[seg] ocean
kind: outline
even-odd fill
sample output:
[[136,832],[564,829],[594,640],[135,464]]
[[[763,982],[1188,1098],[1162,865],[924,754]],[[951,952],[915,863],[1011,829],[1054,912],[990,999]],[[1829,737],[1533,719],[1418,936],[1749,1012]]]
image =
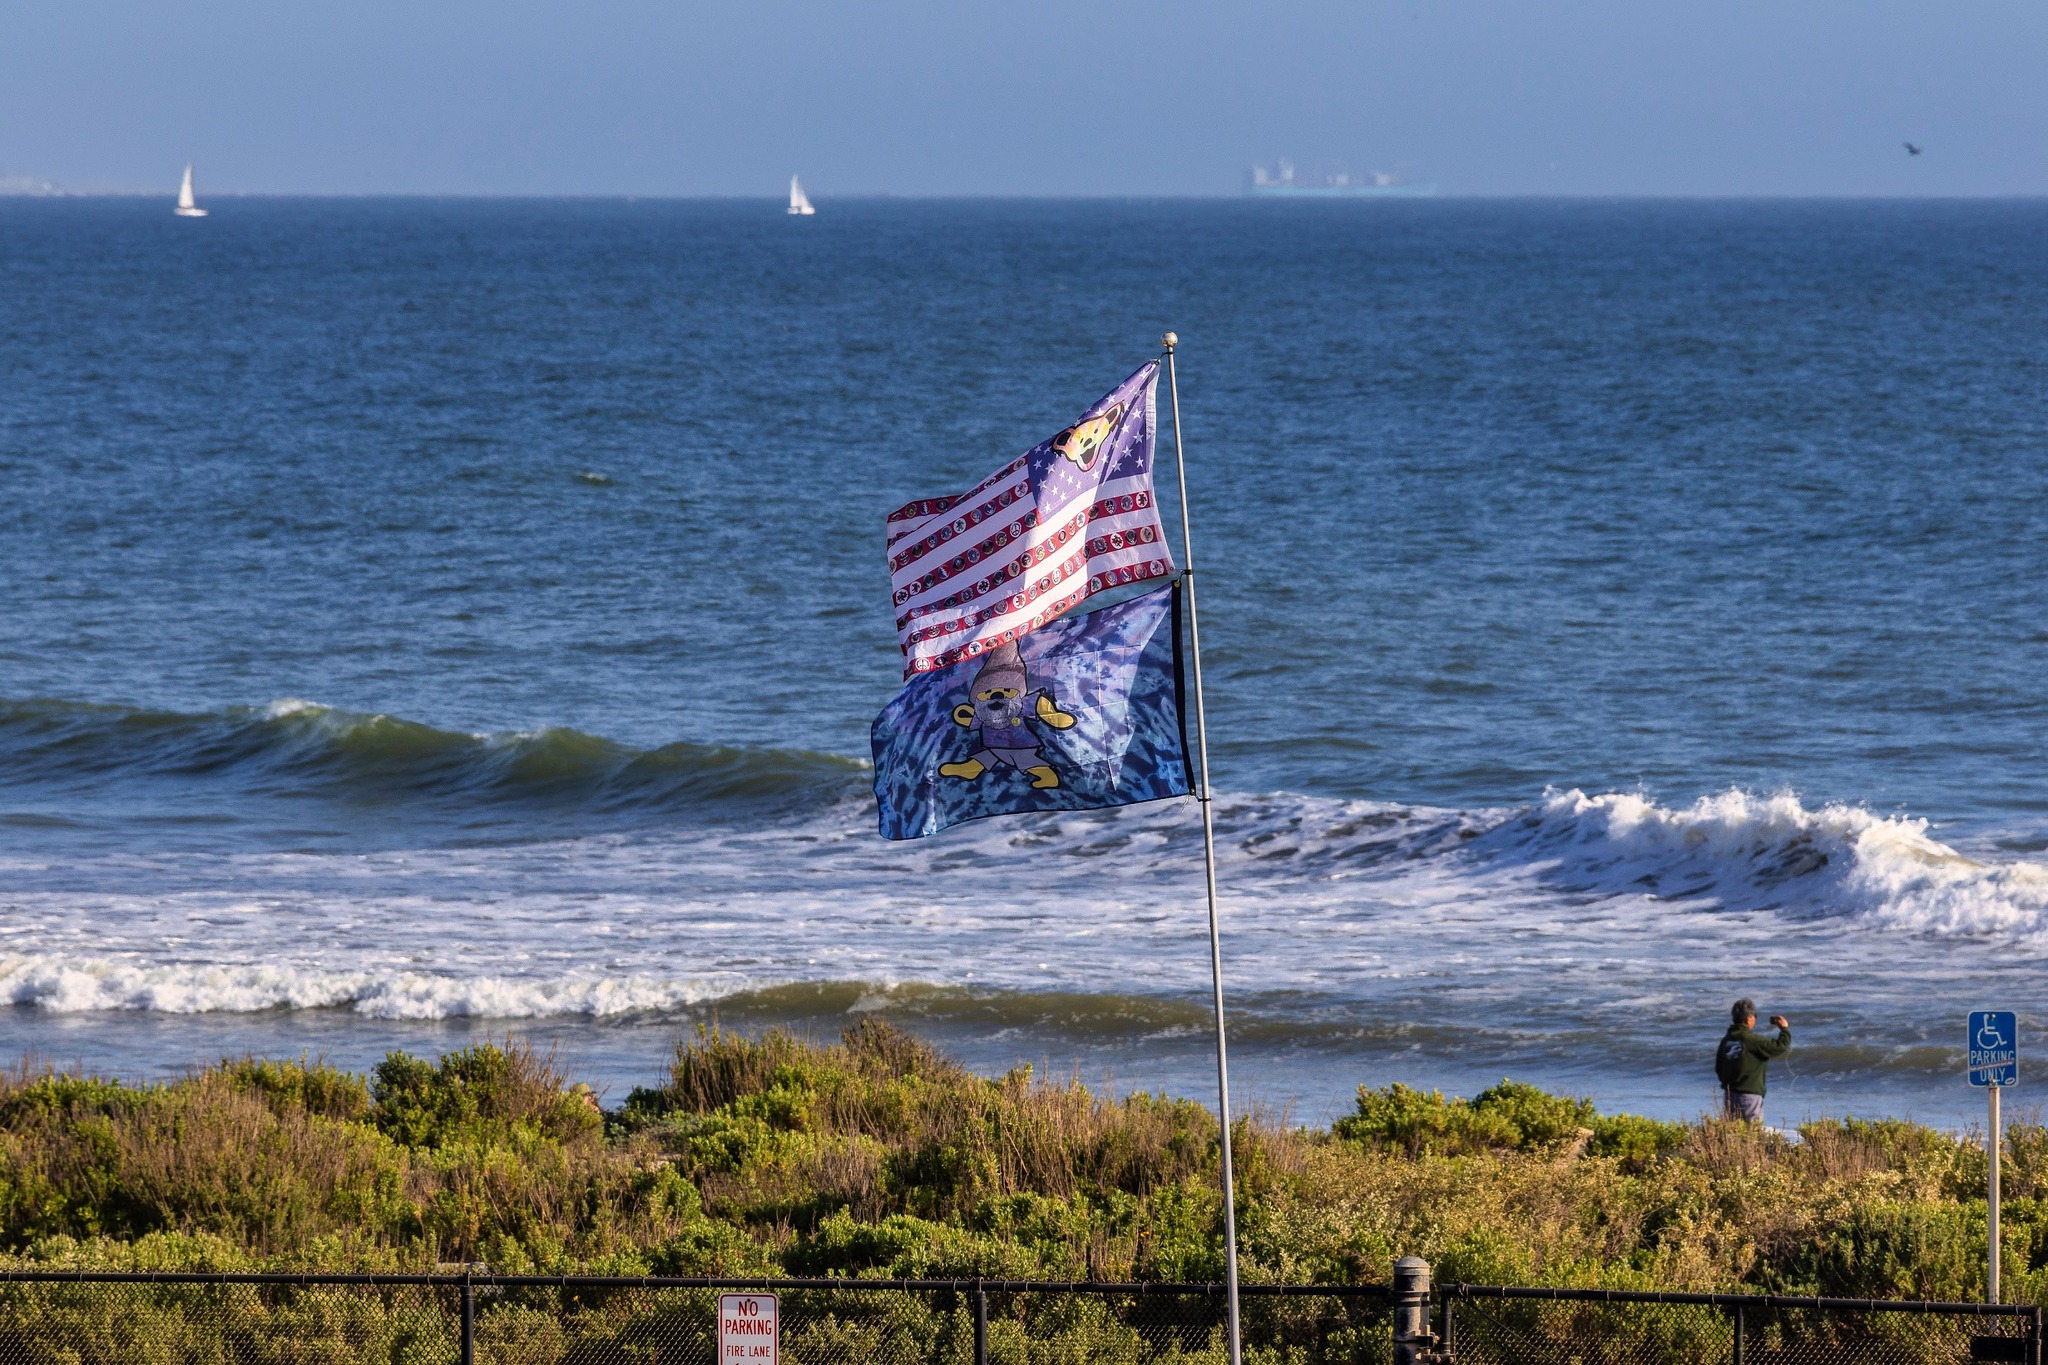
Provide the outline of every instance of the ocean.
[[1890,1113],[1961,1125],[1981,1111],[1960,1070],[1967,1009],[2018,1008],[2023,1085],[2048,971],[2048,202],[1673,201],[826,201],[806,220],[769,201],[246,199],[184,221],[154,200],[0,200],[0,1054],[147,1080],[230,1054],[315,1055],[350,1066],[501,1038],[532,1041],[620,1102],[700,1026],[789,1026],[818,1039],[879,1013],[994,1073],[1020,1064],[1110,1087],[1213,1096],[1199,827],[1191,802],[983,822],[903,845],[875,836],[866,726],[899,684],[881,517],[907,499],[957,490],[1060,427],[1177,333],[1215,770],[1234,1092],[1315,1123],[1392,1081],[1469,1095],[1505,1076],[1668,1117],[1712,1103],[1711,1048],[1737,995],[1793,1018],[1796,1049],[1771,1071],[1771,1117]]

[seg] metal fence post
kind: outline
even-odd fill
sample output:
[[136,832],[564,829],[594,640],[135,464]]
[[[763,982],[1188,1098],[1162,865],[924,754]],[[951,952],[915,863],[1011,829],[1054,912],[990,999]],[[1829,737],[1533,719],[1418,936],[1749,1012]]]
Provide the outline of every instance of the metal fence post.
[[460,1365],[474,1365],[474,1298],[471,1272],[465,1271],[461,1288],[460,1305]]
[[1429,1331],[1431,1288],[1430,1265],[1420,1257],[1406,1256],[1395,1261],[1393,1268],[1393,1310],[1392,1365],[1429,1365],[1434,1358],[1435,1337]]
[[974,1365],[987,1365],[987,1296],[981,1280],[977,1278],[973,1295],[975,1315],[974,1328]]
[[1731,1365],[1743,1365],[1744,1355],[1745,1306],[1739,1303],[1733,1306],[1731,1311],[1733,1332]]

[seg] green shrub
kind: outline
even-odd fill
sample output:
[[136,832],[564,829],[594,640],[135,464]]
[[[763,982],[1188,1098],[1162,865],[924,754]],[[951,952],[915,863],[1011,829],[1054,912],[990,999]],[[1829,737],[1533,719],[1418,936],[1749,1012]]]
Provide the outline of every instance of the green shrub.
[[1338,1138],[1386,1150],[1400,1151],[1412,1156],[1439,1153],[1451,1143],[1453,1131],[1460,1119],[1440,1091],[1419,1092],[1397,1082],[1382,1089],[1359,1086],[1355,1113],[1334,1122],[1333,1131]]
[[1516,1151],[1533,1151],[1575,1140],[1596,1116],[1591,1100],[1552,1095],[1535,1087],[1505,1080],[1473,1097],[1471,1112],[1491,1128],[1498,1122],[1500,1130],[1512,1135],[1510,1144]]
[[1360,1086],[1355,1113],[1337,1121],[1333,1128],[1335,1136],[1376,1148],[1414,1155],[1448,1156],[1493,1151],[1539,1152],[1577,1139],[1596,1115],[1591,1101],[1552,1095],[1528,1085],[1505,1080],[1468,1101],[1461,1098],[1446,1100],[1440,1091],[1419,1092],[1397,1083],[1380,1090]]
[[[143,1086],[30,1072],[0,1077],[0,1263],[147,1269],[421,1269],[478,1261],[502,1271],[761,1276],[784,1274],[982,1276],[1000,1278],[1213,1279],[1223,1271],[1217,1135],[1213,1116],[1196,1102],[1140,1093],[1110,1099],[1024,1069],[993,1078],[972,1075],[915,1038],[869,1017],[831,1045],[705,1030],[680,1045],[668,1084],[635,1092],[621,1112],[605,1117],[549,1063],[518,1047],[474,1046],[431,1061],[393,1053],[365,1080],[313,1062],[232,1061],[171,1083]],[[1901,1121],[1824,1120],[1804,1125],[1799,1143],[1749,1125],[1599,1115],[1587,1101],[1504,1081],[1467,1100],[1396,1086],[1360,1089],[1356,1110],[1324,1134],[1253,1118],[1235,1125],[1243,1271],[1250,1280],[1380,1282],[1395,1253],[1430,1257],[1440,1279],[1615,1287],[1975,1298],[1983,1289],[1982,1145]],[[2030,1303],[2048,1287],[2048,1134],[2026,1122],[2011,1128],[2005,1254],[2008,1296]],[[508,1351],[597,1351],[610,1326],[572,1340],[509,1301],[493,1331]],[[1107,1326],[1073,1322],[1074,1355],[1123,1349]],[[378,1351],[411,1349],[399,1314],[361,1329]],[[860,1348],[882,1350],[900,1333],[956,1327],[893,1320]],[[138,1321],[104,1343],[114,1357],[153,1328]],[[990,1330],[1024,1353],[1007,1319]]]
[[583,1094],[570,1092],[553,1063],[537,1059],[530,1049],[481,1045],[446,1054],[437,1065],[395,1051],[376,1067],[368,1090],[374,1102],[369,1114],[376,1127],[407,1147],[436,1148],[460,1143],[482,1145],[505,1141],[517,1131],[568,1142],[597,1138],[603,1132],[603,1116]]
[[922,1277],[948,1250],[957,1253],[966,1245],[966,1236],[960,1229],[906,1215],[894,1215],[874,1223],[859,1222],[842,1210],[826,1219],[812,1235],[786,1253],[784,1262],[794,1274],[810,1276],[878,1274],[894,1277]]
[[1760,1268],[1759,1282],[1777,1292],[1860,1298],[1895,1298],[1967,1301],[1984,1297],[1986,1230],[1983,1207],[1884,1202],[1850,1208],[1839,1221],[1783,1248]]
[[61,1074],[38,1075],[17,1086],[0,1091],[0,1127],[11,1127],[58,1115],[77,1116],[92,1113],[111,1116],[132,1111],[145,1091],[98,1078]]
[[319,1062],[309,1063],[302,1058],[298,1063],[269,1061],[247,1058],[222,1063],[221,1071],[235,1086],[263,1096],[278,1110],[300,1109],[307,1113],[331,1119],[350,1120],[361,1118],[370,1109],[370,1090],[363,1078]]
[[666,1130],[671,1143],[694,1172],[737,1173],[777,1160],[788,1150],[784,1139],[767,1121],[755,1115],[718,1113],[709,1115],[683,1115]]
[[1592,1155],[1617,1158],[1630,1163],[1639,1164],[1683,1148],[1691,1135],[1691,1128],[1686,1124],[1656,1120],[1636,1115],[1595,1116],[1591,1121],[1593,1136],[1588,1148]]

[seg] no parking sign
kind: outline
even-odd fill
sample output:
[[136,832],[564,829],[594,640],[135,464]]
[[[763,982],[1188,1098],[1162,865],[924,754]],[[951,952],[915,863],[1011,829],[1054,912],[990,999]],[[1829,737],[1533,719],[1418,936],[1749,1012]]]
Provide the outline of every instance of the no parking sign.
[[719,1296],[718,1365],[779,1365],[779,1343],[778,1300],[775,1294],[730,1293]]

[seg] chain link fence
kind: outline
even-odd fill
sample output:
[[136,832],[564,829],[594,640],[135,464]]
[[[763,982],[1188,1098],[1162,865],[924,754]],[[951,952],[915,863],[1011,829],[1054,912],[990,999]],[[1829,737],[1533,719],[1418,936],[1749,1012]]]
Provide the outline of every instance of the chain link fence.
[[[1086,1284],[958,1280],[705,1280],[569,1277],[169,1274],[0,1271],[0,1365],[611,1365],[719,1365],[719,1296],[736,1292],[776,1295],[778,1362],[804,1365],[1226,1365],[1226,1305],[1219,1284]],[[1931,1365],[1977,1361],[2042,1362],[2042,1311],[2030,1307],[1458,1286],[1414,1296],[1419,1337],[1397,1341],[1390,1286],[1259,1286],[1242,1288],[1241,1319],[1247,1365],[1381,1365],[1391,1359],[1491,1365]],[[1422,1308],[1433,1297],[1441,1335],[1429,1338]]]
[[2007,1361],[2041,1365],[2041,1311],[2027,1306],[1530,1289],[1453,1285],[1439,1291],[1442,1352],[1463,1365],[1825,1365],[1958,1365],[1974,1361]]
[[323,1365],[371,1361],[404,1363],[455,1361],[459,1347],[461,1291],[457,1285],[416,1279],[371,1280],[352,1277],[291,1279],[202,1275],[156,1276],[8,1276],[0,1285],[0,1361],[7,1365],[218,1365]]
[[[590,1277],[328,1276],[0,1272],[0,1365],[324,1365],[370,1361],[394,1365],[718,1365],[718,1304],[723,1292],[775,1293],[778,1303],[778,1360],[786,1365],[1063,1365],[1102,1362],[1227,1363],[1225,1300],[1219,1285],[868,1280],[730,1281]],[[1392,1349],[1386,1287],[1245,1286],[1240,1297],[1247,1365],[1380,1365]]]

